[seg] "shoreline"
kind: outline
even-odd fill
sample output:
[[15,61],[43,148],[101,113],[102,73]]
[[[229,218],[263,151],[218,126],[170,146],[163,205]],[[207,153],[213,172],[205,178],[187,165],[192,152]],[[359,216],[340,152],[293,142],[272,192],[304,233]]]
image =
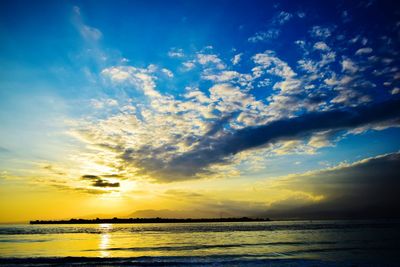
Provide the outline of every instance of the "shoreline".
[[190,223],[219,222],[267,222],[272,221],[268,218],[253,218],[244,217],[240,218],[202,218],[198,219],[188,218],[184,219],[172,218],[123,218],[101,219],[81,219],[59,220],[33,220],[28,223],[32,225],[49,224],[100,224],[105,223],[109,224],[114,223],[150,223]]

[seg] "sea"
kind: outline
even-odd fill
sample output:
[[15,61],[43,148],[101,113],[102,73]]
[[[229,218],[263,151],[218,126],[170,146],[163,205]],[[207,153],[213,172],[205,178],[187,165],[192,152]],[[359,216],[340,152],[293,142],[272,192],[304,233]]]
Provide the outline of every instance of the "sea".
[[113,224],[33,225],[26,224],[0,225],[0,265],[15,266],[30,266],[53,265],[78,266],[83,264],[97,266],[119,265],[124,266],[400,266],[400,220],[356,221],[337,221],[291,221],[208,223]]

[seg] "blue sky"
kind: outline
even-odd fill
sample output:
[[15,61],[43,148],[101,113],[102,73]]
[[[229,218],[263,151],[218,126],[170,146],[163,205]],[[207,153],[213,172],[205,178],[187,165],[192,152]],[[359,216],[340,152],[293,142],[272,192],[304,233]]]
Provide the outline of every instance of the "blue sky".
[[0,64],[2,70],[0,74],[0,168],[1,182],[12,187],[14,178],[22,184],[45,184],[51,188],[84,190],[89,193],[116,193],[126,181],[134,184],[179,186],[183,183],[195,181],[199,189],[208,188],[208,179],[228,182],[233,178],[250,184],[285,176],[344,166],[387,155],[397,155],[400,148],[398,103],[400,94],[399,46],[400,22],[399,10],[393,1],[100,1],[2,1],[0,12]]

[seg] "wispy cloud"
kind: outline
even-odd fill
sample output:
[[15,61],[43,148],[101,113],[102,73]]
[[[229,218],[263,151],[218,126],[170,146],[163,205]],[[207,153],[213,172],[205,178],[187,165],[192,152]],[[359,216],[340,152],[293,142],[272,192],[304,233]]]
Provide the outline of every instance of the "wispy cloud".
[[183,51],[182,49],[175,48],[171,49],[168,53],[168,56],[174,58],[183,58],[185,56]]
[[243,53],[238,53],[240,54],[236,54],[231,60],[232,64],[235,65],[236,65],[240,62],[243,55]]
[[74,16],[74,21],[75,25],[79,32],[86,41],[91,42],[95,42],[99,41],[102,37],[102,32],[97,28],[88,25],[83,22],[83,20],[80,8],[78,6],[74,6],[73,8]]
[[327,27],[317,26],[313,26],[311,30],[310,29],[310,34],[311,36],[323,39],[325,39],[331,36],[332,34],[332,29]]
[[293,15],[290,13],[283,11],[280,12],[280,13],[276,15],[272,22],[273,24],[277,24],[282,25],[286,23],[293,18]]
[[279,36],[280,32],[280,30],[278,29],[267,29],[269,30],[257,32],[252,36],[248,38],[248,41],[252,43],[254,43],[266,41],[270,40],[275,39]]
[[365,48],[361,48],[357,50],[355,54],[357,55],[361,55],[368,54],[372,53],[373,49],[368,47],[363,47]]

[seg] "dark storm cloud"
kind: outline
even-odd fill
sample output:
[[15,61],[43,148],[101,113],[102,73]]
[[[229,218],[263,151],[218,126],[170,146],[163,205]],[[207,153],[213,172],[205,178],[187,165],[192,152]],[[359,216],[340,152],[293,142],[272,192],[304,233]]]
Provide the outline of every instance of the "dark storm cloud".
[[[264,125],[253,127],[249,127],[215,137],[216,133],[214,129],[210,131],[210,135],[202,137],[200,142],[192,150],[174,157],[168,162],[158,162],[146,161],[144,165],[150,167],[146,170],[153,170],[157,175],[158,179],[167,181],[192,178],[200,173],[205,174],[209,166],[216,163],[224,163],[232,156],[240,152],[262,146],[279,140],[304,137],[310,136],[312,133],[329,130],[344,130],[351,129],[369,124],[374,124],[397,119],[400,117],[400,100],[398,99],[375,104],[366,105],[350,108],[319,112],[308,113],[297,117],[278,120]],[[125,159],[129,161],[129,155],[125,154]]]
[[120,185],[120,183],[118,182],[113,183],[103,179],[99,176],[95,175],[84,175],[80,177],[82,178],[80,179],[84,180],[88,180],[92,181],[91,185],[95,187],[119,187]]
[[206,137],[214,136],[214,135],[222,130],[224,126],[225,126],[229,123],[231,119],[240,114],[240,112],[235,112],[233,113],[228,115],[215,122],[216,123],[212,124],[205,136]]
[[400,168],[400,153],[397,152],[363,160],[350,165],[341,166],[334,168],[294,176],[290,178],[282,180],[279,185],[280,188],[305,192],[318,195],[323,195],[324,199],[316,203],[304,202],[289,199],[285,201],[276,203],[265,213],[275,217],[308,218],[349,218],[400,217],[400,213],[398,207],[400,200]]

